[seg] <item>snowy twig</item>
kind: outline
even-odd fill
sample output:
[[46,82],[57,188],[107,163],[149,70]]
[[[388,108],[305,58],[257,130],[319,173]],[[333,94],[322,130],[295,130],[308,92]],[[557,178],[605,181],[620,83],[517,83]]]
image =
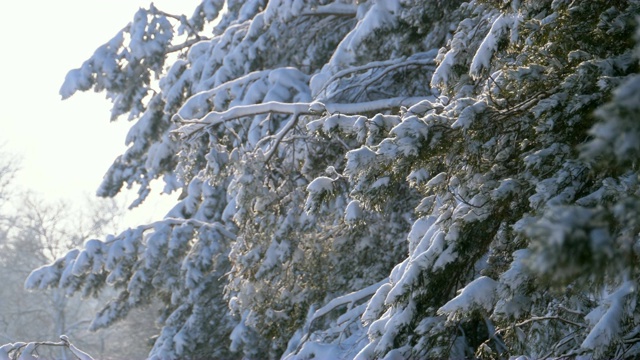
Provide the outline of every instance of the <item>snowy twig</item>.
[[[559,316],[555,315],[556,316],[549,316],[533,317],[523,321],[519,323],[514,324],[509,327],[510,330],[516,327],[521,327],[530,323],[540,321],[553,320],[557,320],[581,328],[585,328],[587,327],[583,324],[563,318]],[[504,332],[509,328],[497,328],[494,333],[494,337],[499,334]]]
[[426,60],[412,60],[400,62],[387,67],[380,72],[382,73],[375,75],[377,76],[372,76],[362,83],[358,83],[350,85],[340,89],[340,93],[344,93],[354,88],[360,87],[364,89],[376,82],[391,72],[398,69],[413,66],[425,66],[432,65],[431,71],[435,69],[435,63],[433,59]]
[[559,316],[545,316],[541,317],[533,317],[519,323],[515,324],[515,326],[519,327],[523,326],[532,322],[541,321],[552,320],[556,320],[579,327],[583,328],[587,327],[583,324],[582,324],[563,318]]
[[469,206],[477,209],[481,209],[485,207],[485,205],[489,203],[490,201],[489,199],[483,203],[479,205],[473,205],[460,194],[452,189],[450,186],[448,190],[451,195],[452,195],[458,200],[465,204]]
[[500,119],[506,119],[513,116],[516,113],[522,112],[527,110],[537,104],[541,100],[545,98],[549,94],[555,92],[556,88],[553,89],[539,92],[532,96],[528,99],[508,109],[498,112],[499,115],[501,115]]
[[585,313],[577,310],[569,309],[563,306],[558,306],[558,309],[562,310],[569,313],[580,316],[585,316]]
[[266,155],[265,158],[265,163],[269,163],[270,159],[272,158],[274,154],[277,150],[278,146],[284,137],[290,130],[294,128],[298,121],[299,114],[293,114],[293,116],[282,130],[280,130],[277,134],[272,147]]
[[320,318],[335,310],[337,308],[344,305],[351,305],[366,298],[371,297],[383,285],[389,282],[388,278],[358,291],[347,294],[333,299],[324,306],[314,312],[307,322],[306,329],[307,327],[307,333],[302,338],[298,347],[298,351],[305,342],[309,339],[313,323]]
[[196,43],[201,42],[199,41],[210,40],[208,39],[199,37],[197,38],[193,38],[185,41],[184,43],[176,45],[173,45],[167,48],[166,53],[172,53],[180,51],[184,49],[188,49],[189,48]]
[[[507,107],[507,111],[509,111],[511,107],[511,105],[506,97],[506,93],[499,84],[493,77],[490,73],[489,75],[489,78],[503,94],[505,94],[503,97],[506,102]],[[491,96],[491,91],[487,91],[487,93],[493,102],[496,103]]]
[[346,77],[358,72],[364,72],[364,71],[376,68],[387,67],[394,69],[398,67],[409,65],[435,65],[435,62],[433,58],[418,60],[415,59],[409,60],[403,58],[399,59],[372,62],[359,66],[350,67],[334,74],[326,81],[318,93],[321,93],[326,90],[327,86],[340,78]]
[[338,307],[344,305],[348,304],[352,304],[363,299],[371,296],[384,284],[389,282],[388,278],[384,280],[369,286],[365,288],[358,291],[347,294],[333,299],[323,307],[315,311],[310,320],[310,323],[312,323],[316,320],[324,316]]

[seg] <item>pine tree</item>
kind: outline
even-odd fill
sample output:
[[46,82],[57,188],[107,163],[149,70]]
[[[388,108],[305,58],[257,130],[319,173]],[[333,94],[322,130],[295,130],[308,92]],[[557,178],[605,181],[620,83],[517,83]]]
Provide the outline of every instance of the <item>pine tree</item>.
[[61,91],[64,98],[83,90],[105,91],[113,101],[112,120],[124,115],[136,120],[128,136],[129,149],[109,168],[98,194],[114,197],[124,185],[139,185],[139,205],[149,193],[151,180],[163,178],[166,192],[183,191],[180,202],[163,219],[101,240],[93,240],[29,276],[28,287],[58,287],[91,295],[109,284],[120,292],[95,318],[93,328],[108,326],[134,308],[158,299],[163,301],[162,330],[149,357],[384,358],[633,356],[637,353],[635,311],[638,178],[635,160],[638,150],[638,63],[633,51],[638,1],[375,1],[267,0],[239,1],[204,0],[191,17],[170,15],[152,6],[137,13],[132,22],[67,77]]

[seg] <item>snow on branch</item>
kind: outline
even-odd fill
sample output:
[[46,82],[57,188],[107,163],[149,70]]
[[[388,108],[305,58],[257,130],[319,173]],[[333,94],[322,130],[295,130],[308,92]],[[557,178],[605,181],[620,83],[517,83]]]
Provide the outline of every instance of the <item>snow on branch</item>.
[[285,103],[272,101],[260,104],[244,105],[236,106],[221,112],[214,111],[210,112],[201,119],[197,120],[185,120],[176,114],[177,122],[187,124],[174,131],[183,139],[190,137],[206,128],[221,124],[225,122],[245,117],[249,117],[261,114],[271,113],[275,114],[306,115],[321,115],[325,112],[331,114],[338,113],[348,115],[358,114],[389,109],[402,106],[409,107],[419,102],[432,97],[395,97],[391,98],[358,103],[340,103],[322,104],[317,102],[307,103]]
[[189,98],[178,111],[178,115],[182,118],[187,118],[197,116],[194,112],[194,108],[198,109],[198,108],[203,107],[207,100],[219,93],[227,91],[235,87],[245,86],[247,84],[263,78],[269,74],[272,70],[261,70],[252,72],[238,78],[226,82],[211,89],[199,92]]
[[466,312],[475,309],[483,309],[488,312],[490,312],[496,301],[496,294],[497,282],[489,277],[481,276],[468,284],[461,290],[460,294],[438,309],[438,314],[449,315],[449,318],[459,312]]
[[[86,241],[84,249],[72,249],[64,256],[47,265],[42,266],[32,271],[25,281],[24,287],[28,290],[37,289],[44,289],[52,287],[65,288],[72,292],[78,291],[74,286],[73,278],[82,276],[92,273],[100,273],[103,268],[113,272],[121,262],[138,258],[137,250],[140,245],[144,245],[146,251],[156,254],[159,250],[155,248],[152,242],[143,243],[144,234],[150,231],[157,233],[182,226],[191,226],[203,229],[210,229],[229,239],[236,239],[234,234],[218,223],[209,223],[195,219],[168,218],[163,220],[140,226],[134,229],[129,229],[114,237],[109,237],[104,241],[94,239]],[[117,271],[106,282],[123,278]],[[151,258],[151,254],[146,254],[147,261]]]
[[353,310],[357,311],[359,317],[364,308],[364,306],[357,307],[352,309],[355,304],[371,297],[378,291],[378,289],[388,283],[389,279],[387,278],[379,282],[357,291],[341,296],[335,298],[330,301],[324,306],[314,312],[308,319],[304,328],[305,328],[307,333],[303,336],[299,345],[298,346],[298,351],[302,348],[304,343],[310,339],[310,335],[313,323],[331,312],[342,306],[349,306],[345,314],[346,315]]
[[60,342],[44,341],[26,343],[22,342],[10,343],[0,346],[0,359],[37,359],[38,347],[66,347],[78,360],[93,360],[93,357],[79,349],[71,343],[66,335],[60,335]]
[[343,305],[352,304],[369,297],[373,295],[380,287],[389,282],[388,278],[383,280],[383,281],[376,283],[365,288],[342,296],[333,299],[323,307],[315,311],[311,317],[310,322],[312,322],[324,316],[338,307]]
[[476,78],[480,77],[480,75],[483,69],[489,69],[491,58],[497,49],[499,41],[506,32],[507,29],[513,27],[514,19],[512,15],[507,15],[507,16],[500,14],[493,23],[488,33],[480,45],[472,60],[469,73]]
[[605,298],[601,305],[592,310],[586,317],[586,319],[592,327],[587,336],[581,344],[581,348],[592,350],[607,348],[620,337],[622,320],[625,312],[625,304],[628,296],[634,293],[636,286],[632,281],[626,281],[616,290]]

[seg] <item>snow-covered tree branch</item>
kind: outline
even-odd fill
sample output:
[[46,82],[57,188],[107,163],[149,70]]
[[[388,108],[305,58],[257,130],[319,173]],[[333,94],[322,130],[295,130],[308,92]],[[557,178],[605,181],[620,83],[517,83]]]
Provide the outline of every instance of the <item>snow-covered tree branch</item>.
[[35,359],[39,357],[38,355],[46,348],[62,347],[68,349],[75,358],[79,360],[94,360],[90,355],[79,349],[71,343],[66,335],[62,335],[59,342],[45,341],[24,343],[24,342],[13,343],[5,344],[0,347],[0,358],[7,359]]
[[[390,111],[401,106],[405,107],[409,107],[428,98],[422,97],[396,97],[360,103],[349,103],[345,104],[335,103],[324,104],[320,102],[308,103],[291,103],[271,102],[249,105],[241,105],[233,107],[223,112],[218,112],[214,111],[207,114],[201,119],[197,120],[186,120],[182,119],[176,120],[180,123],[185,123],[190,124],[175,130],[183,137],[190,137],[195,133],[208,126],[214,126],[227,121],[236,120],[240,118],[266,114],[311,115],[321,116],[325,113],[350,115],[384,111]],[[434,100],[431,95],[428,99]]]

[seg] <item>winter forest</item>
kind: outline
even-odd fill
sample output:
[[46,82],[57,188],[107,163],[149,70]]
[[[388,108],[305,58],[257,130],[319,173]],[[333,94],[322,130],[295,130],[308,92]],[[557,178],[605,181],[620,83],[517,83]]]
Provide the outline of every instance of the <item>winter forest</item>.
[[[584,359],[636,358],[640,356],[640,172],[640,62],[639,0],[270,0],[203,0],[196,8],[174,15],[152,5],[138,11],[124,28],[68,74],[59,92],[64,99],[86,90],[105,93],[114,106],[104,120],[130,121],[126,152],[113,161],[96,193],[114,199],[123,188],[137,188],[136,208],[152,193],[151,181],[162,181],[164,192],[181,194],[174,208],[150,223],[127,229],[114,227],[115,205],[98,207],[88,230],[63,234],[68,241],[30,266],[23,279],[31,297],[48,290],[54,299],[92,308],[92,317],[82,325],[108,341],[117,341],[118,327],[146,323],[156,331],[127,337],[124,347],[147,359],[526,359],[549,358]],[[92,354],[70,333],[33,341],[33,333],[0,346],[0,359],[31,359],[56,346],[64,359],[118,358],[113,354]],[[25,245],[34,233],[18,232]]]

